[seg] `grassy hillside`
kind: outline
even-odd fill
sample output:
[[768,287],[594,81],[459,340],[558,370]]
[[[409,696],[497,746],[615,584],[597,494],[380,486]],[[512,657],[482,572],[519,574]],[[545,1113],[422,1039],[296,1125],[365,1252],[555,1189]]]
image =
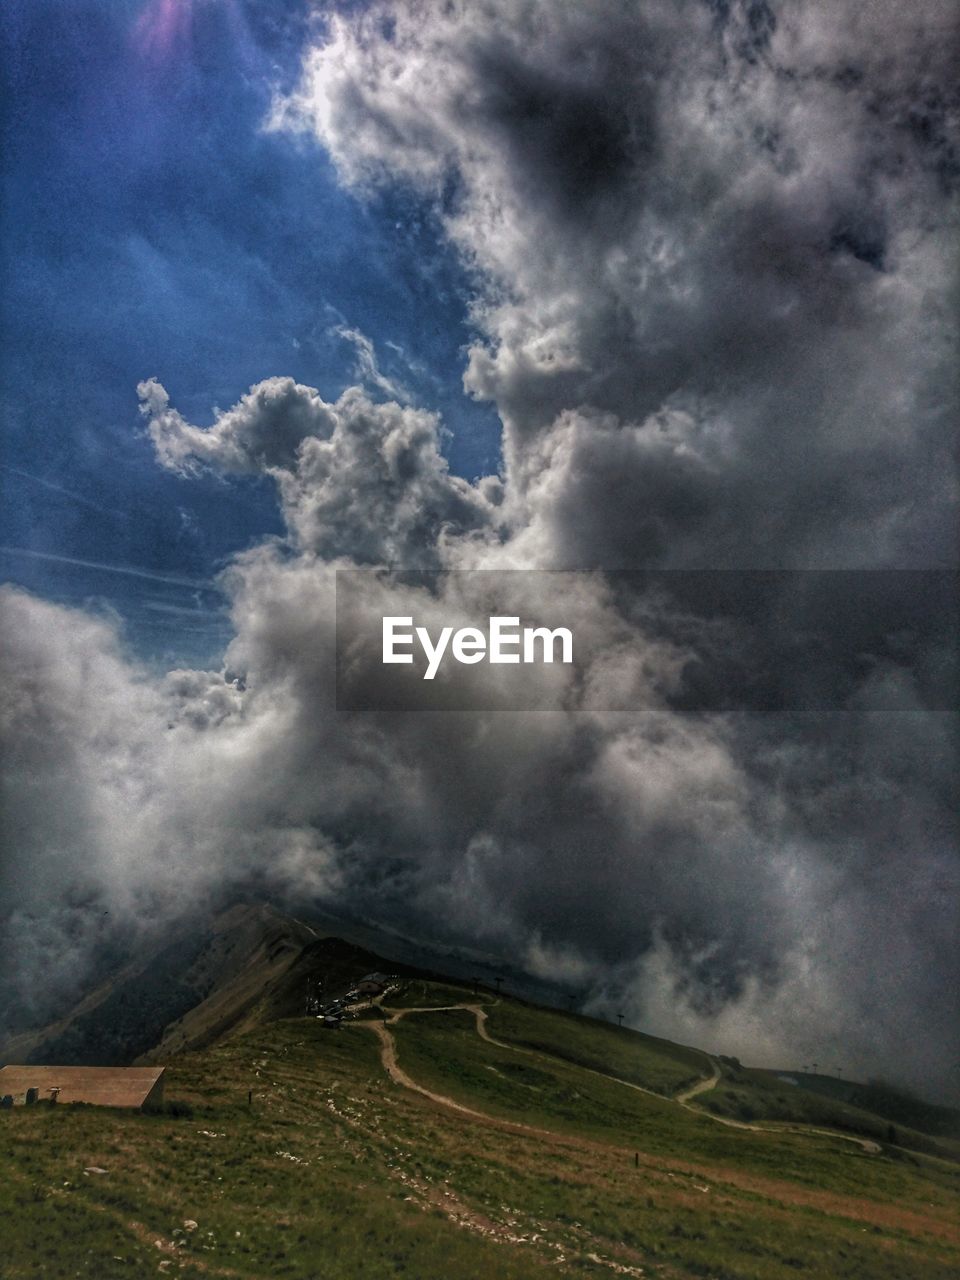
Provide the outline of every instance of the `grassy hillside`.
[[[534,1006],[519,1001],[505,1000],[488,1003],[486,1029],[495,1040],[614,1077],[670,1099],[717,1069],[722,1076],[715,1088],[698,1096],[695,1104],[712,1115],[744,1124],[820,1127],[863,1136],[876,1142],[951,1159],[960,1159],[960,1142],[949,1135],[957,1117],[951,1109],[932,1106],[874,1086],[861,1086],[846,1082],[842,1090],[807,1088],[808,1077],[794,1077],[799,1085],[789,1085],[774,1072],[744,1068],[734,1059],[711,1058],[702,1051],[582,1016]],[[467,1003],[492,998],[472,995],[472,988],[413,982],[403,997],[390,999],[389,1006]],[[932,1124],[926,1133],[903,1122],[893,1126],[884,1114],[869,1109],[874,1096],[886,1112],[898,1105],[896,1115]],[[824,1077],[811,1077],[832,1086],[841,1084]],[[853,1097],[863,1104],[858,1106],[846,1099]]]
[[[792,1076],[799,1084],[791,1085],[773,1073],[749,1069],[721,1060],[722,1079],[714,1090],[700,1097],[699,1104],[715,1115],[751,1122],[757,1121],[821,1126],[863,1135],[876,1141],[948,1158],[960,1159],[960,1141],[952,1137],[933,1136],[902,1123],[894,1125],[883,1115],[870,1110],[871,1092],[867,1087],[848,1087],[845,1094],[812,1089],[803,1077]],[[932,1112],[938,1125],[943,1125],[942,1115],[951,1115],[949,1109],[928,1107],[921,1103],[910,1112],[912,1118],[925,1121]],[[845,1099],[851,1097],[866,1105],[856,1105]]]
[[[528,1277],[535,1273],[528,1260],[514,1260],[479,1237],[452,1229],[442,1212],[412,1210],[399,1170],[398,1145],[424,1146],[406,1106],[381,1101],[382,1077],[372,1036],[358,1027],[351,1034],[323,1033],[314,1020],[280,1024],[219,1049],[184,1057],[172,1070],[168,1094],[193,1102],[192,1116],[154,1116],[69,1107],[22,1108],[2,1115],[4,1131],[0,1207],[4,1222],[4,1277],[138,1277],[167,1269],[186,1280],[208,1275],[351,1278],[384,1276]],[[423,1167],[423,1175],[443,1185],[436,1157]],[[251,1086],[257,1092],[252,1108],[245,1103]]]
[[329,999],[346,991],[360,976],[374,969],[397,968],[376,954],[336,937],[318,937],[313,927],[263,904],[238,904],[213,917],[196,921],[178,931],[173,938],[120,968],[74,1008],[52,1025],[9,1037],[1,1047],[2,1061],[116,1065],[163,1062],[176,1053],[208,1046],[226,1034],[275,1019],[303,1014],[307,992]]
[[542,1009],[506,1000],[490,1010],[488,1024],[489,1032],[498,1039],[555,1055],[573,1063],[610,1074],[668,1096],[710,1074],[710,1062],[703,1053],[625,1028],[614,1027],[589,1018]]
[[[851,1143],[824,1137],[745,1132],[555,1058],[481,1040],[474,1012],[399,1013],[400,1021],[323,1030],[313,1018],[277,1022],[172,1060],[166,1095],[193,1112],[152,1116],[56,1105],[0,1112],[0,1211],[4,1225],[3,1277],[125,1277],[155,1274],[337,1280],[525,1278],[550,1274],[768,1280],[805,1275],[843,1280],[947,1280],[960,1268],[960,1169],[918,1157],[870,1155]],[[489,1009],[491,1031],[506,1028],[548,1044],[564,1015],[506,1004]],[[587,1020],[575,1019],[581,1050],[599,1062],[622,1038],[600,1025],[593,1045]],[[455,1109],[388,1078],[381,1056],[392,1045],[411,1086],[434,1091],[473,1112]]]
[[928,1103],[896,1087],[877,1081],[864,1084],[827,1075],[797,1072],[779,1072],[766,1071],[756,1073],[774,1079],[782,1086],[786,1077],[793,1080],[804,1090],[824,1096],[880,1117],[890,1124],[944,1138],[960,1140],[960,1111],[954,1108]]
[[14,1035],[2,1045],[3,1061],[119,1065],[146,1058],[156,1049],[161,1062],[172,1052],[209,1043],[241,1021],[269,993],[316,935],[309,926],[266,905],[237,904],[214,917],[188,922],[163,942],[126,963],[53,1024]]

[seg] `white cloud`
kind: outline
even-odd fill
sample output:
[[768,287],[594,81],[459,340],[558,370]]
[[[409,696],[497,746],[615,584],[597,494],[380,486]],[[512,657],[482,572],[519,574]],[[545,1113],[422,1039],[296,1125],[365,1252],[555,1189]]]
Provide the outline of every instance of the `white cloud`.
[[392,399],[408,403],[412,398],[410,391],[397,381],[385,375],[380,368],[372,342],[366,335],[356,328],[341,324],[334,327],[330,332],[353,346],[356,356],[355,373],[364,385],[375,388]]

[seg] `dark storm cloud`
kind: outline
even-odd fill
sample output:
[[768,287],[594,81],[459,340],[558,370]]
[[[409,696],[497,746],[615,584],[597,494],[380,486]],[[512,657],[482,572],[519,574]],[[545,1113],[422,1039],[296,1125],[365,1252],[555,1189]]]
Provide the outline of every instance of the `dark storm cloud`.
[[[851,1071],[891,1070],[940,1091],[953,1087],[956,865],[955,720],[943,709],[951,690],[949,583],[911,570],[944,568],[953,557],[954,265],[952,29],[942,7],[525,3],[383,5],[332,21],[325,41],[307,52],[299,91],[275,106],[272,125],[314,132],[357,195],[380,183],[407,183],[429,202],[472,273],[477,341],[467,355],[466,388],[494,402],[504,421],[504,474],[469,484],[446,470],[435,415],[349,390],[334,404],[292,379],[269,378],[203,430],[180,416],[157,381],[140,388],[159,463],[178,472],[264,473],[274,479],[288,534],[236,557],[224,576],[235,631],[222,674],[177,671],[160,683],[127,662],[108,624],[80,621],[18,592],[6,601],[22,641],[10,654],[11,722],[41,816],[33,828],[49,887],[82,874],[128,917],[255,873],[302,899],[312,895],[441,942],[478,947],[571,983],[601,1011],[617,1005],[652,1029],[767,1062],[841,1050]],[[334,571],[358,565],[457,570],[592,569],[564,586],[563,607],[591,656],[555,709],[534,714],[348,712],[334,709]],[[433,597],[408,580],[381,585],[396,613],[538,615],[548,574],[454,574]],[[666,586],[641,593],[610,570],[777,571],[772,578],[664,575]],[[28,829],[35,804],[25,792],[20,825]],[[746,714],[730,685],[752,689]]]
[[[510,6],[509,22],[495,4],[401,12],[388,42],[379,36],[378,17],[335,24],[330,42],[309,55],[300,94],[278,108],[278,119],[316,130],[347,181],[359,186],[400,179],[437,198],[446,227],[478,274],[475,318],[487,337],[471,350],[466,386],[502,412],[509,474],[521,492],[544,478],[544,451],[576,451],[568,508],[557,508],[536,561],[630,567],[643,561],[780,567],[949,564],[953,553],[952,480],[953,325],[930,291],[943,295],[942,271],[955,225],[955,35],[948,6],[927,3],[901,15],[891,7],[732,6],[666,5]],[[605,489],[626,492],[611,519],[586,523]],[[924,491],[923,511],[906,496]]]

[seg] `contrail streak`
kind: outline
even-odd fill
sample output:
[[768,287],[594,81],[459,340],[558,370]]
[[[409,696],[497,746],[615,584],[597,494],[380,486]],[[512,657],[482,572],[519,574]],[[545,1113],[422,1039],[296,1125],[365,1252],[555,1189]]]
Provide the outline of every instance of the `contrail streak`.
[[29,480],[47,489],[65,496],[96,511],[123,519],[127,519],[126,513],[115,509],[105,507],[82,495],[19,468],[4,464],[0,464],[3,470]]
[[202,588],[209,591],[218,590],[209,581],[159,573],[131,566],[118,565],[11,546],[0,546],[0,553],[21,556],[51,562],[118,574],[166,584],[194,588]]

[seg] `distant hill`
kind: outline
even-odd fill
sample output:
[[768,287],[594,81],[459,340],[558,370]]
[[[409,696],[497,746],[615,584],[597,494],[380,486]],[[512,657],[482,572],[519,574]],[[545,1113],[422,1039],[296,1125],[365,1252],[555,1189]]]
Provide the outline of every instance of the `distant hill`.
[[768,1071],[761,1074],[781,1083],[788,1079],[804,1090],[836,1101],[847,1106],[871,1113],[884,1119],[894,1126],[903,1126],[935,1136],[960,1140],[960,1112],[955,1108],[928,1103],[899,1088],[880,1081],[872,1081],[865,1084],[821,1074],[783,1071],[775,1072]]
[[[312,936],[294,950],[289,950],[290,936],[275,929],[237,970],[218,975],[205,998],[165,1026],[162,1037],[136,1060],[151,1063],[185,1050],[207,1047],[228,1033],[237,1033],[281,1018],[304,1016],[306,998],[312,995],[328,1001],[345,993],[361,977],[369,972],[386,970],[409,975],[421,972],[387,959],[341,938]],[[200,959],[208,962],[206,951]]]
[[206,926],[180,930],[163,945],[143,953],[97,987],[69,1013],[48,1026],[11,1036],[0,1048],[2,1061],[94,1065],[120,1065],[158,1061],[180,1052],[209,1045],[226,1033],[284,1016],[303,1013],[306,985],[324,981],[331,996],[363,973],[387,964],[381,957],[337,938],[320,938],[315,928],[267,905],[238,904],[212,918]]

